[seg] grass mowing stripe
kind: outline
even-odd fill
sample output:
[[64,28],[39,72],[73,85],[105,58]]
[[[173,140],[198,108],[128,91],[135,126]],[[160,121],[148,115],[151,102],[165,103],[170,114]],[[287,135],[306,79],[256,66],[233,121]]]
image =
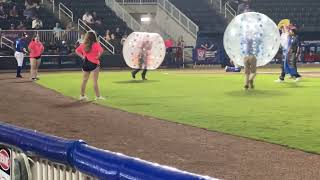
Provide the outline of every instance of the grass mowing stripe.
[[[256,90],[247,92],[242,89],[243,79],[243,75],[199,74],[176,73],[173,71],[161,71],[151,72],[147,75],[150,80],[144,82],[137,80],[131,80],[129,72],[124,71],[122,72],[102,72],[100,78],[100,84],[102,95],[108,96],[107,100],[99,103],[104,105],[113,107],[132,112],[151,116],[208,129],[270,142],[289,146],[311,152],[320,153],[320,116],[317,112],[320,110],[319,100],[320,102],[319,93],[320,81],[316,78],[303,79],[303,82],[295,83],[290,80],[285,83],[279,84],[273,82],[277,77],[277,75],[258,75],[256,86]],[[81,73],[58,73],[56,74],[43,74],[39,84],[58,91],[67,96],[78,98],[80,93]],[[94,97],[92,83],[90,80],[87,91],[88,95],[92,100]]]

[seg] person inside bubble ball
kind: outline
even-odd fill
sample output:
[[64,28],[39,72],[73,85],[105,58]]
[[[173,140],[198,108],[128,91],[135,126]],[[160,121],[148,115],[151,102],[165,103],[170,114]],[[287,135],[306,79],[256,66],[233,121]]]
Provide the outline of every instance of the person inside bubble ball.
[[133,80],[134,79],[136,78],[136,74],[141,70],[143,70],[142,74],[142,80],[147,80],[146,76],[147,72],[148,60],[149,62],[152,46],[152,42],[148,40],[146,40],[142,42],[140,50],[136,59],[137,59],[138,63],[138,68],[131,72]]
[[281,36],[281,44],[282,56],[281,71],[281,75],[280,75],[278,80],[274,81],[280,83],[284,81],[285,77],[286,74],[290,74],[291,78],[292,78],[297,82],[300,80],[301,76],[297,71],[297,60],[299,56],[300,52],[300,42],[298,37],[296,34],[296,27],[289,22],[286,24],[279,25],[282,33]]
[[244,64],[245,82],[244,89],[246,90],[250,89],[254,89],[254,80],[256,76],[257,58],[256,58],[258,55],[260,51],[262,42],[260,40],[263,34],[261,33],[255,32],[248,30],[241,34],[241,55],[243,58]]

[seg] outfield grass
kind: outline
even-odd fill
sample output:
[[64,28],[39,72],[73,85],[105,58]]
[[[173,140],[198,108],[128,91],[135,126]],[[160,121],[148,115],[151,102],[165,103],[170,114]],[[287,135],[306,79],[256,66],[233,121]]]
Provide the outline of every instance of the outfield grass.
[[[311,152],[320,153],[320,99],[319,95],[320,85],[320,79],[316,78],[305,78],[302,82],[296,83],[289,81],[287,83],[279,84],[273,82],[277,77],[277,75],[261,75],[257,76],[256,90],[247,92],[242,89],[243,76],[239,74],[235,75],[209,74],[192,74],[170,71],[162,71],[150,72],[148,76],[149,80],[144,82],[137,80],[135,81],[131,80],[129,72],[101,72],[100,85],[103,95],[107,95],[107,100],[99,103],[127,111],[156,117],[167,120],[191,125],[212,130],[289,146]],[[67,96],[71,96],[75,98],[79,97],[81,77],[81,73],[57,73],[55,74],[43,74],[39,83],[44,86],[58,91]],[[92,85],[91,81],[88,86],[88,97],[94,98]]]

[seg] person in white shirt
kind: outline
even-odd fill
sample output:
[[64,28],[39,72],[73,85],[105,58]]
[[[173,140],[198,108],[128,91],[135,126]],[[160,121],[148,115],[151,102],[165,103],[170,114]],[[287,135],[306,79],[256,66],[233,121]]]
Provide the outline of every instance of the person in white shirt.
[[94,20],[92,15],[87,11],[83,16],[82,19],[85,23],[92,24],[94,24]]
[[32,21],[32,29],[41,29],[43,26],[43,24],[41,20],[37,17]]
[[59,23],[56,23],[56,25],[53,29],[53,33],[55,37],[59,40],[61,39],[62,31],[63,31],[62,28],[61,28]]

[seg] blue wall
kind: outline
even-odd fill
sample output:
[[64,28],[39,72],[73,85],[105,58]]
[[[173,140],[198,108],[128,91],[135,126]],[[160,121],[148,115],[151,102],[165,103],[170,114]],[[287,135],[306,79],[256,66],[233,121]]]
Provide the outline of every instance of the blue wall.
[[83,140],[71,140],[43,134],[39,132],[17,127],[4,123],[0,123],[0,142],[17,147],[26,152],[32,152],[38,155],[53,161],[63,163],[74,167],[82,172],[100,178],[98,179],[119,180],[135,180],[139,179],[144,180],[167,180],[171,179],[178,180],[198,180],[213,179],[213,178],[196,175],[184,172],[174,169],[161,166],[142,160],[95,148],[88,145]]

